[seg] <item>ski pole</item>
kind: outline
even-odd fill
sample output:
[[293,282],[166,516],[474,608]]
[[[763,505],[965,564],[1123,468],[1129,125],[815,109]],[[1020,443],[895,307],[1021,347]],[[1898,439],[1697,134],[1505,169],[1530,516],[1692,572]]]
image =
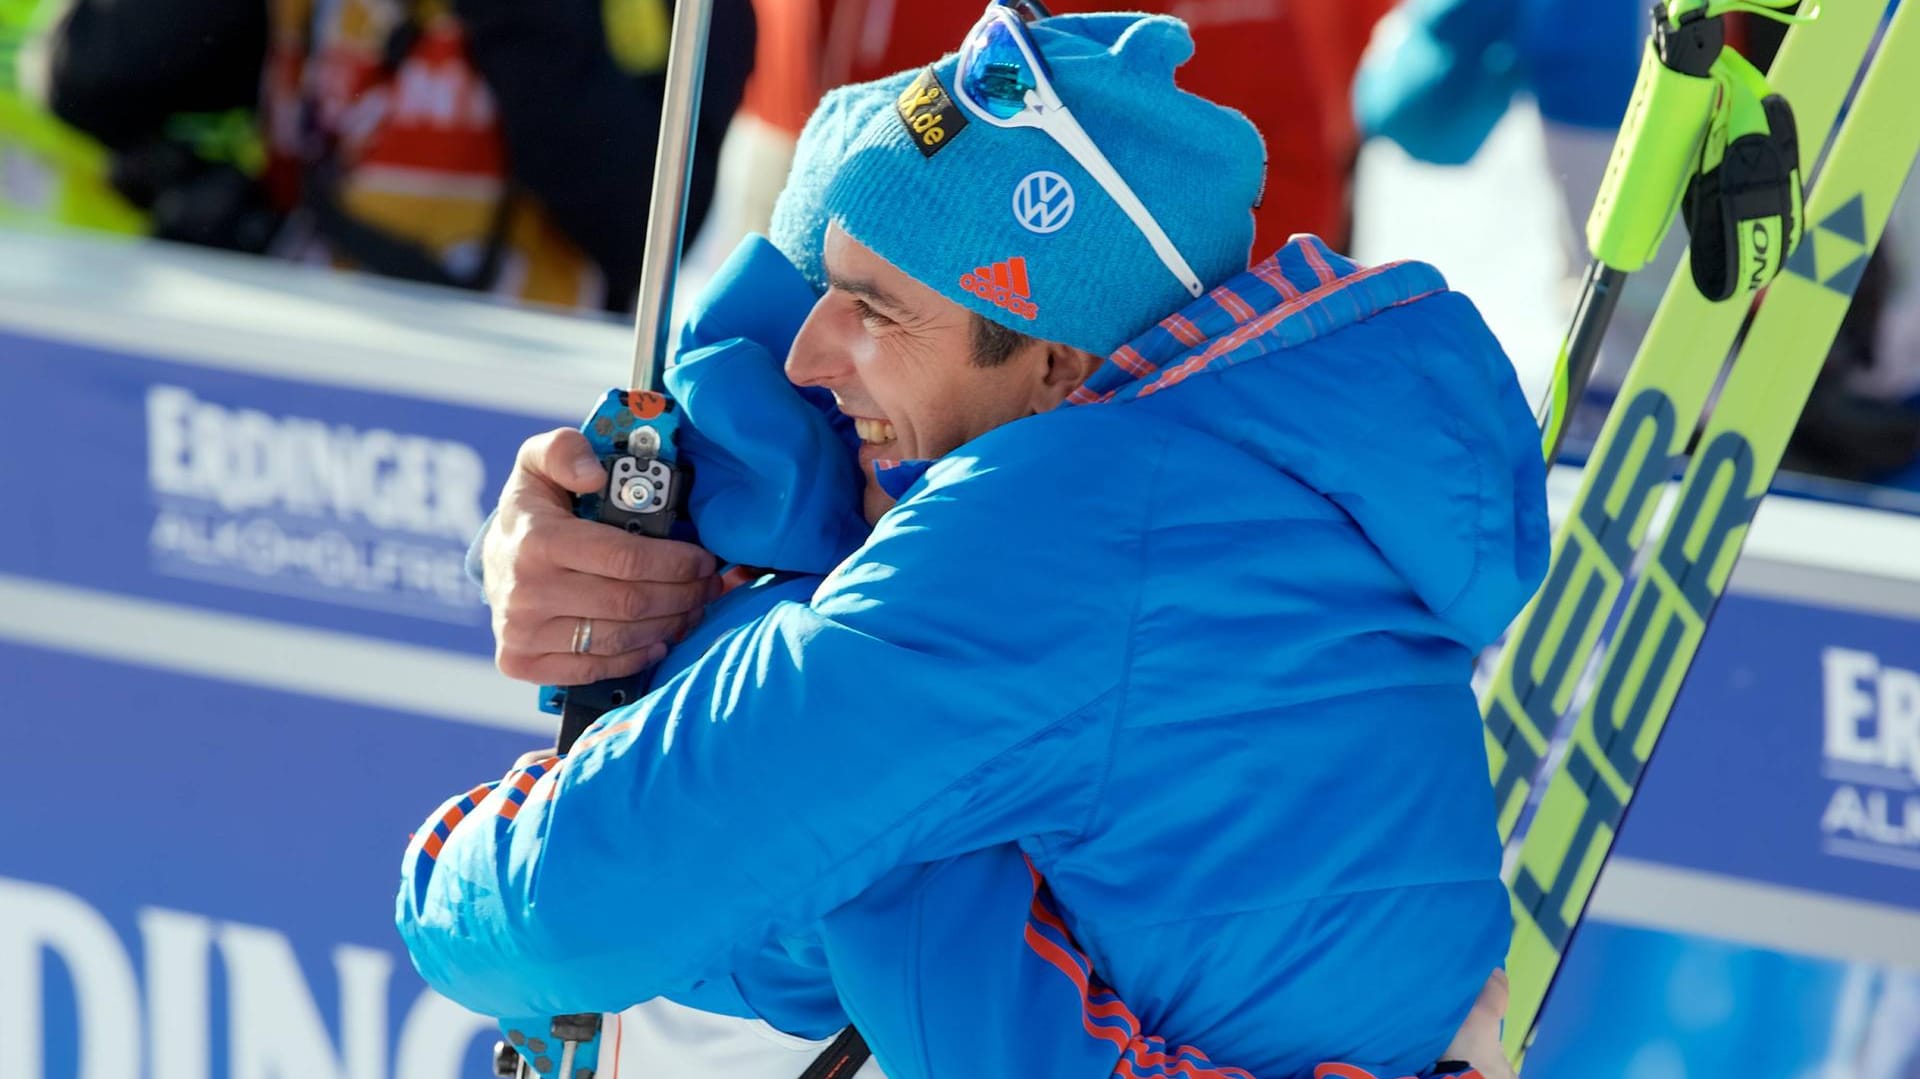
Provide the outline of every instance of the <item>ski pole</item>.
[[[610,391],[581,427],[610,476],[602,493],[579,500],[578,513],[640,534],[665,538],[682,515],[692,473],[678,461],[674,442],[680,416],[676,405],[659,393],[668,354],[668,338],[683,235],[712,0],[680,0],[675,9],[634,332],[630,389]],[[565,755],[583,731],[602,715],[637,698],[638,678],[622,678],[576,687],[542,689],[542,709],[562,716],[556,746]]]
[[666,362],[668,337],[684,229],[713,0],[680,0],[675,7],[663,104],[636,313],[631,387],[644,391],[659,391]]
[[1627,276],[1643,268],[1656,254],[1676,215],[1683,212],[1693,244],[1692,265],[1696,286],[1709,300],[1758,291],[1777,274],[1802,225],[1800,173],[1791,109],[1770,90],[1763,75],[1725,43],[1724,15],[1737,10],[1788,19],[1774,8],[1790,7],[1797,0],[1675,0],[1656,8],[1635,88],[1585,230],[1592,259],[1547,393],[1537,412],[1544,456],[1551,463],[1565,437],[1567,417],[1586,387]]
[[[673,19],[634,331],[631,388],[610,390],[580,428],[609,474],[603,491],[577,500],[577,513],[640,534],[666,538],[683,514],[692,472],[678,459],[675,442],[679,418],[677,406],[659,392],[667,359],[671,313],[683,237],[713,0],[677,0]],[[540,1020],[501,1019],[504,1038],[494,1049],[494,1074],[511,1079],[592,1079],[598,1068],[600,1014],[585,1013]],[[605,713],[639,698],[643,680],[637,675],[573,687],[542,687],[541,709],[560,715],[556,752],[567,754],[583,732]]]

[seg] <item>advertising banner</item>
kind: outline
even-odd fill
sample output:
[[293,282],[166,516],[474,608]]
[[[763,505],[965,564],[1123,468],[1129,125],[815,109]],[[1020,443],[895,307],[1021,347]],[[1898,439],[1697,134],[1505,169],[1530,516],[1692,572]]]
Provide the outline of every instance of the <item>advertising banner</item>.
[[1920,910],[1920,624],[1920,618],[1734,594],[1723,601],[1617,845],[1619,855]]
[[[461,563],[524,438],[560,424],[583,334],[577,320],[489,308],[465,299],[390,295],[391,287],[146,248],[71,247],[8,237],[10,258],[50,260],[45,296],[0,286],[0,427],[9,437],[0,482],[0,749],[10,766],[0,836],[0,1072],[23,1079],[468,1079],[489,1074],[493,1026],[425,989],[391,929],[399,861],[410,832],[447,795],[499,774],[518,754],[551,743],[552,719],[535,710],[536,691],[494,672],[486,608]],[[556,391],[513,408],[499,388],[473,392],[462,352],[473,366],[555,362]],[[619,328],[588,324],[617,379],[626,345]],[[186,314],[189,302],[153,304],[166,296],[253,298]]]
[[[625,368],[626,329],[305,270],[148,248],[94,248],[9,236],[0,269],[0,431],[0,749],[9,767],[0,813],[0,1045],[5,1079],[474,1079],[487,1074],[492,1025],[431,994],[412,971],[390,924],[400,856],[410,832],[446,795],[469,788],[553,736],[533,691],[494,672],[487,611],[461,562],[526,436],[576,419]],[[1529,1076],[1915,1079],[1920,1065],[1920,521],[1840,507],[1802,506],[1789,528],[1763,514],[1745,562],[1707,637],[1543,1020]]]

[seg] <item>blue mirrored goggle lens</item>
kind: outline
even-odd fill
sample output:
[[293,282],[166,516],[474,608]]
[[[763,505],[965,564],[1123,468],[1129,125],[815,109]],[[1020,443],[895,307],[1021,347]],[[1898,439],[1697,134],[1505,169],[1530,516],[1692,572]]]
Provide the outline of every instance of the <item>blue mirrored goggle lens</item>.
[[970,41],[961,76],[964,87],[973,100],[997,118],[1011,118],[1026,109],[1026,94],[1037,87],[1037,78],[1015,36],[1017,31],[1003,21],[992,19],[981,24]]

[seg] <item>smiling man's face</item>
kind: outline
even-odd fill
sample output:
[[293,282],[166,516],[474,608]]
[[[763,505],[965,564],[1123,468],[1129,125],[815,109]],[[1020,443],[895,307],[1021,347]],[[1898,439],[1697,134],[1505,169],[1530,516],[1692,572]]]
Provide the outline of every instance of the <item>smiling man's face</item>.
[[842,412],[855,419],[862,443],[858,459],[866,481],[863,510],[870,523],[891,507],[892,499],[879,488],[872,469],[876,460],[936,459],[995,427],[1055,407],[1098,366],[1098,358],[1082,350],[1031,338],[1019,339],[1004,356],[984,355],[972,313],[915,280],[834,225],[827,230],[824,258],[831,288],[817,303],[793,343],[785,373],[794,384],[828,388]]

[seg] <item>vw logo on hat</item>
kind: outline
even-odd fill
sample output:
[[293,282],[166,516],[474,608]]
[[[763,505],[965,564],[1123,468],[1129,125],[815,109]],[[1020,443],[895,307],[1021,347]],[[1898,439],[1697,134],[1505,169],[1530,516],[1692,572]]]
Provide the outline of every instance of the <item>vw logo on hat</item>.
[[1074,192],[1067,180],[1056,172],[1043,170],[1030,173],[1015,185],[1012,198],[1012,209],[1015,217],[1023,227],[1036,234],[1050,234],[1064,227],[1072,216],[1075,203]]

